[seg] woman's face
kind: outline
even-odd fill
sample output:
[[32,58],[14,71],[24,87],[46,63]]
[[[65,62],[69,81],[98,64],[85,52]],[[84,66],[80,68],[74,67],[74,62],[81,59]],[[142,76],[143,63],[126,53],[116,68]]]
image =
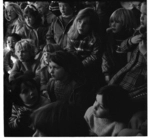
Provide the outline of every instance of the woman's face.
[[112,29],[113,34],[114,33],[118,33],[121,32],[122,28],[123,28],[122,24],[118,21],[113,21],[115,20],[111,21],[110,26]]
[[61,80],[59,81],[64,80],[67,75],[67,73],[64,68],[55,63],[56,62],[51,61],[49,64],[49,71],[52,77],[56,79],[57,80]]
[[34,25],[35,21],[35,17],[34,17],[30,15],[26,16],[25,17],[25,21],[27,25],[32,27]]
[[62,15],[63,16],[67,16],[72,14],[72,9],[69,5],[68,3],[59,2],[59,9]]
[[98,95],[97,94],[96,99],[93,105],[94,110],[93,111],[94,116],[98,118],[104,118],[108,116],[109,112],[108,110],[104,108],[103,101],[103,95]]
[[17,15],[12,6],[8,6],[6,10],[7,10],[6,13],[7,11],[8,18],[10,21],[15,20],[17,17]]
[[77,20],[77,30],[80,35],[85,35],[89,32],[90,28],[89,22],[89,18],[85,17],[85,18]]
[[36,87],[32,85],[31,86],[31,87],[28,86],[23,83],[21,85],[21,93],[19,95],[24,104],[28,106],[33,106],[37,101],[39,97],[38,91]]

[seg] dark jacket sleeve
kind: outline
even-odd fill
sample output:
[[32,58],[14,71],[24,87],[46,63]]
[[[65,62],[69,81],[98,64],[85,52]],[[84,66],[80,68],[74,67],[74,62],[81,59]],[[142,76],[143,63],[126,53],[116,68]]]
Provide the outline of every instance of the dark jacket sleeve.
[[54,39],[54,29],[55,23],[57,18],[54,18],[50,26],[49,27],[49,28],[46,34],[46,40],[47,44],[51,43],[55,44],[56,43]]
[[93,46],[94,44],[93,49],[90,55],[83,60],[82,62],[85,67],[89,66],[94,63],[96,62],[94,61],[97,61],[100,57],[101,59],[102,52],[100,50],[101,46],[102,48],[100,40],[98,40],[93,44]]

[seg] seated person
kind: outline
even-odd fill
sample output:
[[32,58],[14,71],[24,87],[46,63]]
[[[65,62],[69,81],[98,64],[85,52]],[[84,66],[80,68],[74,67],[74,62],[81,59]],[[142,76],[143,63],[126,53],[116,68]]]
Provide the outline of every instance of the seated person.
[[115,85],[110,85],[108,86],[102,87],[97,93],[95,102],[94,102],[93,106],[89,107],[86,112],[84,116],[84,117],[86,121],[89,126],[90,131],[91,135],[102,136],[117,136],[119,132],[123,129],[127,127],[127,122],[128,122],[130,117],[131,117],[129,109],[130,102],[129,97],[126,91],[119,86]]
[[35,46],[32,44],[34,44],[31,39],[23,39],[19,41],[18,41],[15,46],[15,54],[17,55],[18,59],[15,63],[9,76],[9,82],[12,82],[18,78],[22,75],[25,74],[29,76],[29,75],[34,77],[38,83],[39,79],[39,77],[37,72],[36,71],[39,64],[39,61],[38,61],[34,59],[35,53]]
[[23,76],[15,81],[12,85],[12,95],[13,103],[11,116],[9,119],[9,126],[11,130],[12,136],[32,136],[33,132],[31,128],[29,127],[31,122],[30,119],[30,115],[32,112],[33,111],[38,108],[49,103],[49,100],[44,97],[40,96],[40,91],[39,87],[33,79],[31,79],[25,75],[23,75]]
[[51,77],[48,82],[47,85],[46,89],[43,89],[43,94],[49,94],[51,101],[62,100],[68,100],[71,94],[75,89],[79,87],[83,84],[85,79],[84,80],[83,66],[82,64],[76,57],[69,53],[64,51],[57,51],[53,53],[51,53],[50,57],[49,66],[49,70]]
[[9,34],[7,37],[7,42],[6,40],[7,44],[7,48],[4,48],[4,67],[7,73],[8,72],[10,74],[12,68],[17,59],[18,59],[16,55],[15,54],[15,47],[16,41],[17,43],[20,39],[21,41],[21,36],[15,33],[11,33],[13,34]]

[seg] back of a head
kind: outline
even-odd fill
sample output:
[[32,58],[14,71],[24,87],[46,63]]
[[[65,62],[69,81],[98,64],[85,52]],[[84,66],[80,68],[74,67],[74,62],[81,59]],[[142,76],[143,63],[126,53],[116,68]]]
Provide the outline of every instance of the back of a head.
[[74,115],[71,113],[77,113],[74,108],[74,107],[69,105],[67,102],[62,102],[59,101],[52,103],[42,107],[34,111],[31,115],[31,117],[33,121],[33,125],[35,129],[37,129],[45,135],[43,136],[87,136],[88,134],[88,128],[86,124],[84,121],[83,117],[74,117],[79,114]]

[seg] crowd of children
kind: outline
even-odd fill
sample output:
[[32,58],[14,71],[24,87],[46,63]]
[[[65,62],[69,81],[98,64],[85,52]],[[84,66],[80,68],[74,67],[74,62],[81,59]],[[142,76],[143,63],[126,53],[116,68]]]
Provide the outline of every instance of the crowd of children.
[[130,1],[126,2],[120,1],[77,1],[62,0],[58,1],[10,2],[4,2],[4,83],[4,135],[9,137],[16,136],[29,137],[34,136],[38,137],[65,136],[147,136],[147,5],[146,1]]

